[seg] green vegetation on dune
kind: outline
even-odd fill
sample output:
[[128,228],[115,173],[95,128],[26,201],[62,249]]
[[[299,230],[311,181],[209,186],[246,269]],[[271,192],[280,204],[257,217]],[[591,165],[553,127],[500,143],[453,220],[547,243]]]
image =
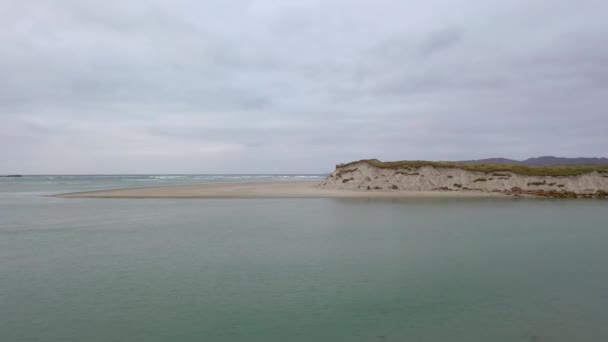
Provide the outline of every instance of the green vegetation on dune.
[[420,160],[408,161],[403,161],[383,162],[376,159],[368,159],[337,165],[336,168],[344,168],[362,162],[367,163],[379,168],[391,169],[408,168],[417,168],[425,166],[432,166],[438,168],[457,168],[465,170],[489,173],[494,172],[512,172],[517,174],[533,176],[574,176],[589,173],[595,171],[603,174],[608,175],[608,165],[604,164],[599,165],[562,165],[540,166],[530,166],[514,164],[496,164],[480,163],[476,164],[436,161],[424,161]]

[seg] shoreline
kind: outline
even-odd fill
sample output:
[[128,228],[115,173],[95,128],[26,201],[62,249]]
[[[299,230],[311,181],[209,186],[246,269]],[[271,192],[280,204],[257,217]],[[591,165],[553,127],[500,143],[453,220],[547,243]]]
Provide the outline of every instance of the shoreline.
[[323,189],[317,186],[323,182],[315,181],[293,181],[291,182],[255,182],[199,184],[117,189],[67,193],[51,195],[51,197],[68,198],[123,198],[128,199],[163,198],[184,199],[207,198],[434,198],[476,198],[499,197],[506,198],[511,197],[504,194],[474,191],[418,191],[399,190],[389,191],[364,191],[333,189]]

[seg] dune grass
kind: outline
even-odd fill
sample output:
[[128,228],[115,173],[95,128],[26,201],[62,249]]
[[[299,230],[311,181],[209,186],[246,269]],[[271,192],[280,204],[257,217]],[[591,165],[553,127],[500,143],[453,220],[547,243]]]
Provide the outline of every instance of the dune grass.
[[473,171],[488,173],[497,172],[512,172],[517,174],[533,176],[574,176],[597,171],[603,174],[608,174],[608,164],[594,165],[562,165],[540,166],[532,166],[513,164],[500,164],[478,163],[475,164],[438,161],[424,161],[420,160],[383,162],[376,159],[367,159],[338,165],[335,167],[342,168],[361,162],[367,163],[379,168],[391,169],[408,168],[418,168],[424,166],[432,166],[438,168],[456,168]]

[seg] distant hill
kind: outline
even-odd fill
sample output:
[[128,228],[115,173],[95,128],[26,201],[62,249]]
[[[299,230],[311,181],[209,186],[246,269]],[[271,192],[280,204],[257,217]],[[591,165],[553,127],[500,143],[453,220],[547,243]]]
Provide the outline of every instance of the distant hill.
[[493,158],[474,160],[458,161],[461,163],[473,164],[478,163],[505,164],[517,164],[534,166],[549,165],[585,165],[608,164],[608,158],[587,158],[583,157],[575,158],[569,158],[549,156],[543,156],[539,157],[531,158],[521,161],[503,158]]
[[472,160],[458,161],[458,163],[473,164],[481,163],[496,164],[523,164],[523,162],[516,160],[504,158],[488,158],[486,159]]
[[551,156],[541,156],[543,157],[530,158],[522,162],[527,165],[581,165],[585,164],[589,165],[594,164],[608,164],[608,158],[563,158]]

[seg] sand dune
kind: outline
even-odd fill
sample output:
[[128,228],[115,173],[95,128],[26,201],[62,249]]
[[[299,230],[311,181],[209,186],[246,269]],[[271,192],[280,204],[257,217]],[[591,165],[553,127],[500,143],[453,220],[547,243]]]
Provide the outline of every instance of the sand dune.
[[[325,189],[348,190],[358,190],[362,191],[371,190],[391,192],[398,190],[411,191],[423,191],[446,190],[456,192],[466,191],[491,192],[504,193],[513,195],[547,197],[564,198],[605,198],[608,191],[608,167],[604,165],[547,167],[532,167],[522,170],[532,174],[525,174],[514,172],[511,168],[520,166],[504,165],[497,165],[498,171],[492,171],[484,170],[488,165],[434,166],[433,162],[415,161],[411,162],[403,161],[401,166],[392,166],[390,161],[387,168],[381,161],[368,161],[364,160],[343,165],[338,165],[335,171],[330,174],[327,179],[320,187]],[[585,170],[577,174],[567,175],[581,169]],[[551,175],[556,172],[562,172],[566,175]]]

